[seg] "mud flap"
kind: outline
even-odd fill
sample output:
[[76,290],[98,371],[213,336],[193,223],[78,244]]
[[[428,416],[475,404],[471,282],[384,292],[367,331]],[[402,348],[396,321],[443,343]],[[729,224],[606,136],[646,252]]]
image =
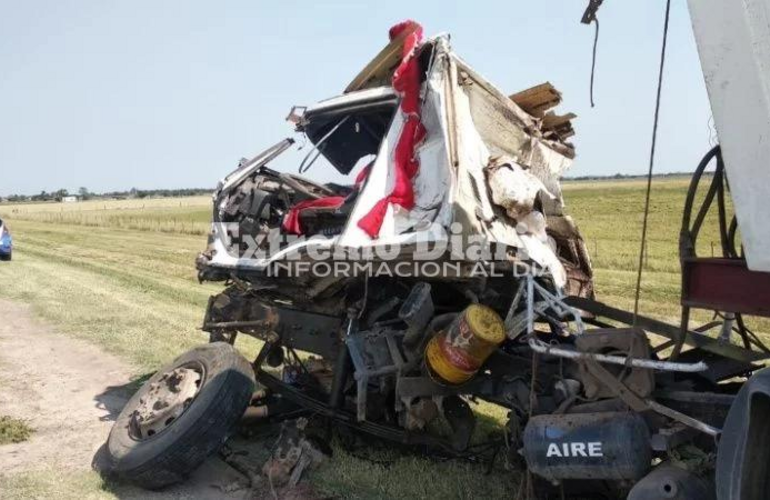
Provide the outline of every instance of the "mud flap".
[[770,369],[763,369],[750,378],[738,394],[728,414],[720,441],[717,459],[716,478],[717,500],[764,500],[770,488],[770,424]]

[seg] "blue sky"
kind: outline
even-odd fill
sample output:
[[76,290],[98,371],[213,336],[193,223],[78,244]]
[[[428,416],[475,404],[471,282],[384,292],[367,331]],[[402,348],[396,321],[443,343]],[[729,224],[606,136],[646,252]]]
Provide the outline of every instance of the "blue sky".
[[[647,167],[664,5],[664,0],[606,0],[599,14],[601,24],[595,92],[596,108],[589,108],[588,89],[593,28],[578,23],[587,2],[580,0],[437,2],[422,1],[354,2],[237,1],[207,2],[173,0],[117,2],[52,0],[0,3],[0,195],[85,186],[94,191],[186,187],[211,187],[235,166],[240,157],[249,156],[291,134],[292,128],[283,120],[292,104],[307,104],[337,94],[386,42],[389,26],[408,17],[423,23],[426,33],[451,32],[453,47],[472,65],[504,91],[511,93],[548,80],[565,94],[561,109],[577,112],[575,144],[579,155],[569,175],[643,173]],[[659,172],[692,170],[708,146],[710,112],[685,2],[677,0],[673,5],[657,162]],[[294,170],[297,155],[283,160],[281,167]]]

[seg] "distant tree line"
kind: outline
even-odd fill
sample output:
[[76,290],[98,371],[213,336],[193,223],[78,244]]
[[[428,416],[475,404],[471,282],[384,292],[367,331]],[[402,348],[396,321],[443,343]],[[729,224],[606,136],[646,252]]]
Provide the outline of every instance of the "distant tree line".
[[[213,190],[201,188],[171,189],[160,189],[142,190],[135,188],[125,191],[116,191],[100,193],[94,193],[85,187],[80,187],[76,194],[79,200],[100,199],[130,199],[181,197],[204,195],[210,195]],[[60,201],[71,194],[66,188],[50,192],[42,191],[38,194],[31,195],[15,194],[3,198],[10,202],[35,202]],[[563,177],[563,180],[578,181],[605,180],[640,179],[646,178],[646,175],[638,174],[624,174],[619,173],[612,175],[590,175],[570,177]],[[675,172],[671,173],[654,174],[654,178],[685,177],[692,177],[692,172]],[[713,173],[706,171],[704,175],[710,175]]]
[[44,190],[37,194],[32,195],[14,194],[3,198],[10,202],[42,202],[55,201],[59,202],[66,197],[76,195],[79,200],[100,199],[132,199],[155,198],[182,197],[202,195],[208,195],[212,193],[212,189],[195,188],[177,189],[160,189],[144,190],[133,188],[127,191],[116,191],[100,193],[94,193],[85,187],[80,187],[76,194],[72,194],[66,189],[60,189],[56,191],[48,192]]
[[[644,179],[648,178],[646,174],[625,174],[617,173],[613,175],[597,175],[571,176],[563,177],[562,180],[576,181],[607,180],[623,180]],[[654,174],[652,178],[660,178],[683,177],[689,178],[692,177],[692,172],[673,172],[671,173],[666,173]],[[714,172],[704,172],[704,175],[712,175]]]
[[133,188],[128,191],[119,191],[102,193],[99,197],[104,198],[156,198],[161,197],[165,198],[170,197],[182,197],[202,195],[212,195],[213,189],[194,188],[178,189],[165,189],[143,190]]

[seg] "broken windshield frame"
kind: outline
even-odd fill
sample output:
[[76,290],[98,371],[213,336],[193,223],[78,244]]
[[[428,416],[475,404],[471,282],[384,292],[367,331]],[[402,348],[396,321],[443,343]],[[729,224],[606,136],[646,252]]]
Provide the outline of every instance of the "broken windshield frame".
[[296,141],[292,138],[286,138],[281,141],[253,157],[253,158],[242,164],[233,172],[223,179],[220,189],[224,189],[239,183],[261,166],[268,164],[292,146]]
[[[322,148],[326,140],[343,124],[349,119],[351,115],[347,115],[342,118],[327,134],[318,141],[303,159],[298,169],[298,174],[305,174],[315,162],[322,153]],[[309,158],[313,155],[312,159]]]
[[390,87],[381,87],[360,91],[323,101],[305,112],[297,128],[298,131],[304,133],[314,147],[307,155],[300,166],[300,173],[305,173],[321,154],[341,174],[348,175],[363,157],[377,154],[380,146],[390,127],[397,108],[399,97]]

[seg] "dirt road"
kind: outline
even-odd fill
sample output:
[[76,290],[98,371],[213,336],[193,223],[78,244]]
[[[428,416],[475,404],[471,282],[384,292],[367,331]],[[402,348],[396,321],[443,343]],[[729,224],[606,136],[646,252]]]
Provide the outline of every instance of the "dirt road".
[[[76,471],[89,471],[96,452],[105,441],[115,418],[130,394],[129,384],[134,371],[126,363],[88,343],[59,334],[52,328],[34,319],[29,307],[0,299],[0,414],[25,419],[35,431],[28,442],[0,446],[0,479],[39,470]],[[154,494],[127,486],[109,486],[104,494],[121,498],[184,498],[196,499],[221,498],[247,498],[252,494],[236,486],[244,482],[243,477],[218,458],[210,459],[185,485]]]

